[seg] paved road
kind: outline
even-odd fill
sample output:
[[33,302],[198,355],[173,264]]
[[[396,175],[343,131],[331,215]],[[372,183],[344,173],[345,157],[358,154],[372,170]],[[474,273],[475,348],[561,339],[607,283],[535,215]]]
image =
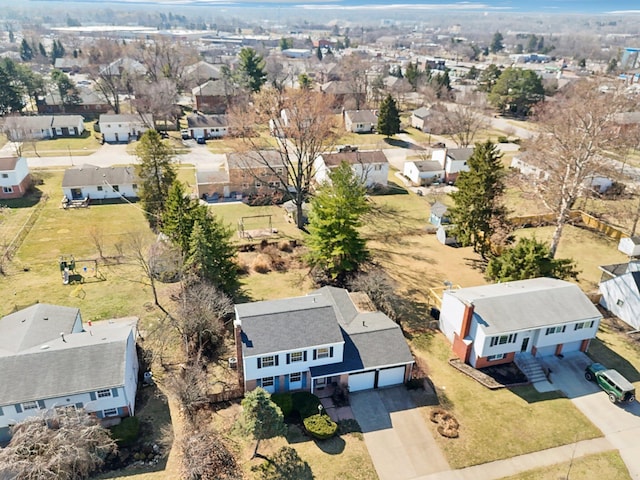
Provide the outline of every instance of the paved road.
[[392,388],[353,393],[350,396],[351,407],[356,419],[362,428],[366,445],[380,480],[409,480],[425,475],[449,470],[449,466],[437,445],[420,412],[413,403],[404,386]]

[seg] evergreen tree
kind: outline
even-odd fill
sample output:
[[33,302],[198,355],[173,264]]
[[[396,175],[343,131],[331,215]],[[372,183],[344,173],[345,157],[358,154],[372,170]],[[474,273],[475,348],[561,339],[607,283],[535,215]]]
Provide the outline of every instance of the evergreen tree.
[[316,51],[316,55],[319,61],[322,61],[323,57],[322,51],[320,47],[321,46],[318,46]]
[[502,34],[498,31],[493,35],[493,37],[491,43],[489,48],[490,48],[491,53],[497,53],[503,50],[504,46],[503,42],[504,38]]
[[174,152],[172,148],[163,142],[158,132],[154,130],[148,130],[141,137],[136,147],[135,153],[140,162],[136,167],[137,175],[142,181],[139,193],[142,207],[146,213],[147,219],[152,229],[157,230],[160,225],[169,191],[177,176],[173,163]]
[[544,99],[544,87],[541,79],[535,71],[518,68],[509,67],[503,71],[488,95],[488,99],[490,103],[501,111],[515,115],[524,116],[528,114],[531,106]]
[[405,77],[411,86],[414,92],[417,90],[418,84],[421,74],[421,73],[418,69],[417,62],[415,63],[409,62],[405,72]]
[[501,156],[495,144],[489,141],[475,145],[473,153],[467,163],[470,171],[461,172],[456,182],[458,190],[450,194],[456,204],[448,212],[453,225],[452,232],[462,246],[472,245],[475,251],[485,258],[491,250],[491,238],[498,228],[506,223],[506,209],[502,203],[502,195],[505,189],[504,178],[505,171],[501,161]]
[[400,116],[396,102],[393,97],[389,94],[381,103],[379,111],[377,128],[378,132],[388,137],[400,132]]
[[185,262],[185,271],[209,282],[226,294],[232,297],[236,295],[238,288],[238,273],[235,258],[236,251],[231,242],[232,233],[230,229],[224,225],[222,221],[208,212],[207,206],[199,205],[192,212],[193,226],[190,233],[189,246]]
[[82,103],[76,86],[69,76],[60,70],[54,69],[51,74],[51,79],[59,93],[63,106],[70,105],[76,105]]
[[42,43],[39,43],[38,46],[39,53],[41,56],[46,58],[47,56],[46,50],[45,49]]
[[308,259],[310,264],[321,271],[338,284],[342,284],[348,275],[357,271],[360,265],[369,258],[365,242],[357,231],[362,222],[361,218],[370,208],[366,200],[366,189],[362,178],[357,178],[349,164],[344,162],[329,174],[330,181],[321,185],[310,202],[312,207],[309,217],[309,236],[307,240],[309,251]]
[[21,59],[26,62],[32,60],[33,58],[33,51],[31,47],[25,38],[23,38],[23,39],[20,46],[20,51],[19,51]]
[[265,71],[265,63],[264,58],[260,55],[252,48],[248,47],[243,47],[239,54],[240,66],[240,72],[248,88],[253,92],[258,92],[265,83],[267,79]]
[[478,85],[478,90],[485,92],[490,92],[500,76],[502,72],[495,64],[490,64],[487,68],[483,70],[479,76]]
[[22,101],[20,90],[14,83],[12,78],[4,67],[0,67],[0,85],[3,85],[0,89],[0,115],[3,116],[9,114],[18,112],[24,108],[24,104]]
[[490,279],[501,282],[542,277],[549,277],[562,279],[577,278],[577,273],[574,262],[569,259],[553,259],[550,249],[546,243],[538,241],[534,238],[521,238],[515,246],[507,250],[499,256],[493,258],[489,261],[486,274]]
[[176,180],[169,189],[164,208],[161,215],[161,231],[175,243],[185,255],[188,253],[190,246],[191,233],[193,229],[194,220],[194,212],[197,206],[197,201],[191,199],[187,193],[182,182]]
[[310,89],[312,85],[312,81],[310,77],[305,73],[302,73],[298,75],[298,82],[301,89],[308,90]]
[[271,438],[284,435],[286,432],[286,427],[283,414],[279,406],[272,401],[270,394],[263,389],[259,387],[247,393],[241,403],[242,408],[242,412],[240,420],[241,425],[247,433],[253,436],[256,441],[253,457],[257,456],[260,441]]
[[15,43],[15,35],[12,30],[9,30],[9,42],[11,43]]

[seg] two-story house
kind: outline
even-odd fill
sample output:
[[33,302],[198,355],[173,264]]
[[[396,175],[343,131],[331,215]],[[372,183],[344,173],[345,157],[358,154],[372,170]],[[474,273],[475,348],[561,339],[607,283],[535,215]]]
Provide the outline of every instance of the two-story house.
[[389,164],[385,155],[381,150],[369,151],[354,151],[351,149],[348,151],[342,151],[335,153],[326,153],[317,157],[314,163],[314,180],[318,183],[322,183],[329,180],[329,173],[332,169],[336,168],[343,162],[347,162],[351,167],[356,177],[360,179],[364,185],[368,188],[376,186],[387,186],[389,170]]
[[225,198],[230,192],[239,193],[243,196],[260,195],[272,195],[284,189],[280,178],[286,178],[286,165],[279,151],[275,150],[263,150],[259,151],[237,152],[228,154],[226,161],[229,178],[229,183],[224,193]]
[[20,198],[24,196],[31,185],[31,177],[26,158],[22,157],[2,157],[0,160],[0,199],[5,199]]
[[595,338],[601,319],[599,311],[577,285],[562,280],[550,278],[536,278],[467,288],[444,290],[439,321],[441,330],[452,344],[454,353],[463,361],[477,368],[512,362],[518,352],[526,352],[536,356],[558,355],[574,351],[587,351],[591,339]]
[[99,120],[100,130],[103,136],[104,142],[128,142],[132,140],[136,140],[143,133],[154,126],[153,116],[150,114],[142,114],[138,115],[132,114],[101,114]]
[[139,369],[136,348],[137,319],[133,317],[93,323],[83,324],[79,309],[45,304],[36,304],[0,319],[0,426],[0,442],[6,441],[11,437],[10,427],[23,420],[57,408],[80,408],[110,422],[134,414]]
[[452,184],[456,180],[460,172],[469,171],[469,168],[467,162],[473,153],[473,148],[445,148],[441,149],[436,149],[432,151],[432,161],[436,161],[440,164],[444,171],[444,181]]
[[259,386],[272,393],[299,390],[315,391],[333,383],[347,384],[351,392],[400,384],[409,379],[414,361],[399,326],[383,313],[374,311],[365,311],[353,301],[351,294],[342,288],[324,287],[306,296],[235,305],[236,318],[234,322],[239,373],[245,390],[251,390]]

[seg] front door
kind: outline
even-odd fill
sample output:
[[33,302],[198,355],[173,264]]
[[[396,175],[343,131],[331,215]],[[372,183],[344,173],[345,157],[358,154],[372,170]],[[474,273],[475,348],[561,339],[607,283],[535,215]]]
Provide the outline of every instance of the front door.
[[82,190],[79,188],[72,188],[71,191],[72,196],[72,200],[79,200],[83,198]]
[[526,352],[528,347],[529,339],[529,337],[525,337],[522,342],[521,348],[521,352]]

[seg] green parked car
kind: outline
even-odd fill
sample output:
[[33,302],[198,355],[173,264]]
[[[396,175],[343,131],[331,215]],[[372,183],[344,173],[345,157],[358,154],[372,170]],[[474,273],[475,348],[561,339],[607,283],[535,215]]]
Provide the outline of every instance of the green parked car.
[[635,400],[635,387],[618,372],[612,369],[608,369],[600,363],[594,363],[585,368],[585,378],[590,381],[596,381],[599,386],[607,393],[609,398],[612,403],[619,402],[624,402],[633,403]]

